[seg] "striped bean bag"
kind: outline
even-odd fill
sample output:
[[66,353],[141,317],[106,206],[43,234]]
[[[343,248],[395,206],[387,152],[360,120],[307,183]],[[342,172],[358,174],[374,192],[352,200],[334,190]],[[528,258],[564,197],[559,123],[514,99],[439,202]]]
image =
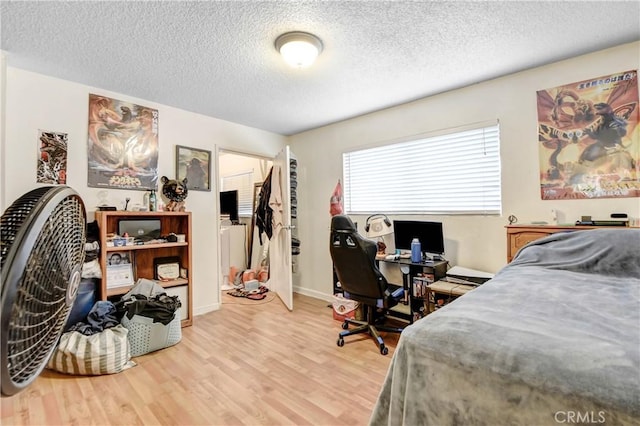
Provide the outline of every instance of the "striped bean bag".
[[57,347],[54,351],[48,363],[47,368],[66,374],[77,375],[99,375],[116,373],[136,365],[130,358],[130,344],[127,336],[128,330],[121,325],[105,329],[101,332],[88,336],[76,331],[68,332],[63,334]]

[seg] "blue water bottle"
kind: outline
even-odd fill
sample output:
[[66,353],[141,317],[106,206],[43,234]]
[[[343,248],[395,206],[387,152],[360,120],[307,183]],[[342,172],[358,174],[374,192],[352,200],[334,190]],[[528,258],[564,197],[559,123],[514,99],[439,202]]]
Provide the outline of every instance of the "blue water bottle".
[[411,261],[415,263],[418,263],[422,261],[421,244],[418,238],[414,238],[411,243]]

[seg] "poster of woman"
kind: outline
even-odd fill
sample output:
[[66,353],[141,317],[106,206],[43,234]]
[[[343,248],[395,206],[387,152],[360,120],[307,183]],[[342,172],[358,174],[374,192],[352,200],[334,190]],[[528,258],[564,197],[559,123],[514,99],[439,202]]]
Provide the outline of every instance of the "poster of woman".
[[640,197],[640,174],[638,169],[640,158],[640,137],[637,71],[631,70],[573,83],[537,92],[539,158],[540,164],[541,198],[548,199],[618,198]]
[[158,110],[94,94],[89,94],[88,158],[88,187],[150,190],[157,189],[158,141]]

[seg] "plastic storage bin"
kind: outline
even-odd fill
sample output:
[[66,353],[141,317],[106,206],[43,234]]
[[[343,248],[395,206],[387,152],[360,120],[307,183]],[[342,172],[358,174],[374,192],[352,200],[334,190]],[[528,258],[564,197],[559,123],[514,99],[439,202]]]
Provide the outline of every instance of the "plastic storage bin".
[[[121,324],[129,330],[128,336],[131,348],[131,356],[133,357],[142,355],[177,344],[181,339],[181,308],[177,308],[172,321],[165,325],[160,322],[154,322],[153,318],[142,315],[134,315],[129,319],[126,313],[121,320]],[[139,295],[149,298],[162,293],[167,293],[156,281],[140,278],[128,293],[123,296],[122,300],[127,300]]]
[[132,357],[140,356],[151,352],[175,345],[181,340],[181,320],[180,309],[178,309],[173,320],[169,324],[165,325],[159,322],[154,323],[152,318],[138,315],[134,315],[130,320],[125,314],[121,321],[122,325],[129,330],[128,336],[130,344]]

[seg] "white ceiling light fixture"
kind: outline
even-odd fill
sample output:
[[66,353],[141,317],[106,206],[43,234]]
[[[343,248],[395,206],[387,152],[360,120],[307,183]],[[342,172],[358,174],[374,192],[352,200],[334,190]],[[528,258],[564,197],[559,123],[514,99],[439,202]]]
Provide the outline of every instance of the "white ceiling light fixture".
[[316,36],[312,34],[304,32],[289,32],[279,36],[275,42],[276,49],[283,57],[286,62],[293,67],[298,68],[306,68],[313,64],[317,57],[322,51],[323,46],[321,40]]

